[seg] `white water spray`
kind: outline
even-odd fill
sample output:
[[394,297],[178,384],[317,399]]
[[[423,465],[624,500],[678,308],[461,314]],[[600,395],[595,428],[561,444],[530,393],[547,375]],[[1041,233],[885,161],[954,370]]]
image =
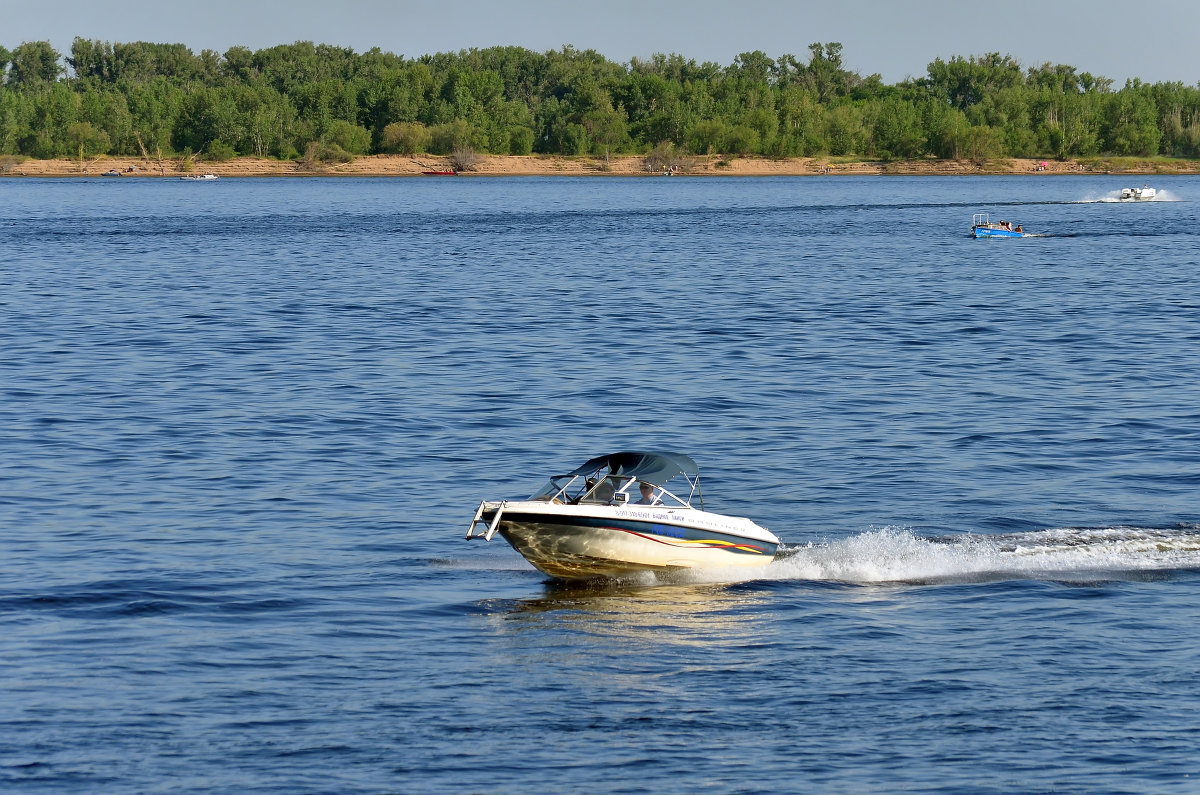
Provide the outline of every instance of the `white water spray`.
[[1121,198],[1121,189],[1098,196],[1092,195],[1076,201],[1075,203],[1108,203],[1131,204],[1146,204],[1160,202],[1175,202],[1184,200],[1167,190],[1158,190],[1152,198],[1135,200]]
[[1200,527],[1189,526],[1172,529],[1121,527],[1095,528],[1059,528],[1034,532],[989,536],[980,534],[926,539],[903,529],[887,528],[866,532],[847,539],[810,544],[788,550],[768,568],[768,576],[778,579],[803,579],[863,583],[900,582],[952,582],[1011,579],[1073,579],[1103,577],[1117,578],[1147,571],[1200,569]]

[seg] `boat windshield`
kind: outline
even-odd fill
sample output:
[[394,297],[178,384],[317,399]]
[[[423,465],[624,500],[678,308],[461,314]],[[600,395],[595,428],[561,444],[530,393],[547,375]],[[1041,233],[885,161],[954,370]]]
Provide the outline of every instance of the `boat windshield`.
[[[554,476],[544,488],[532,496],[532,500],[549,501],[570,504],[649,506],[676,508],[691,507],[688,500],[680,497],[662,486],[623,475],[609,475],[598,478],[590,478],[577,475]],[[684,478],[678,478],[689,486],[691,482]]]
[[529,499],[573,504],[651,505],[673,507],[692,507],[693,498],[698,500],[700,510],[704,507],[699,485],[699,469],[689,457],[680,454],[631,451],[626,451],[596,457],[567,474],[553,476],[548,484]]

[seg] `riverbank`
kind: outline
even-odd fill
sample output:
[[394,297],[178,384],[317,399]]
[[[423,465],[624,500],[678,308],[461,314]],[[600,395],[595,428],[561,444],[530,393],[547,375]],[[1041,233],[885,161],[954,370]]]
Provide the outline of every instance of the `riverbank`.
[[[680,157],[658,167],[649,166],[645,155],[604,158],[545,155],[475,155],[471,167],[458,173],[464,176],[640,176],[660,174],[703,176],[916,175],[1084,174],[1089,173],[1140,174],[1200,174],[1200,160],[1116,158],[1059,161],[1015,158],[985,160],[944,160],[868,161],[839,158],[791,158],[781,159],[710,156]],[[218,162],[130,157],[105,157],[82,162],[77,159],[39,160],[0,156],[0,176],[49,177],[99,176],[112,172],[131,177],[176,177],[192,174],[210,173],[224,177],[352,176],[421,176],[434,172],[451,172],[454,168],[450,157],[431,155],[375,155],[357,157],[349,163],[326,165],[246,156]]]

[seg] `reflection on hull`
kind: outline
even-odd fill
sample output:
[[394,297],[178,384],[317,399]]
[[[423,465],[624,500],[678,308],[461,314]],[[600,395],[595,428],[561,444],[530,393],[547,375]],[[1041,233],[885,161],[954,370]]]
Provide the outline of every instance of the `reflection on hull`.
[[659,535],[649,531],[651,526],[641,527],[625,522],[595,522],[590,526],[560,522],[503,520],[499,529],[500,534],[537,569],[550,576],[565,579],[626,576],[642,572],[664,573],[693,568],[763,567],[773,560],[777,544],[689,528],[674,528],[679,537]]

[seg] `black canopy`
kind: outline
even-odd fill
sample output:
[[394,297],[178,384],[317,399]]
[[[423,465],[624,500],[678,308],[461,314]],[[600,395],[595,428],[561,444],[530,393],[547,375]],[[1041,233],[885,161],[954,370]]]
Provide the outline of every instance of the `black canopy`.
[[690,457],[681,454],[664,452],[625,451],[601,456],[592,459],[568,474],[573,475],[588,475],[606,470],[605,474],[628,476],[660,485],[682,473],[691,478],[698,477],[698,466]]

